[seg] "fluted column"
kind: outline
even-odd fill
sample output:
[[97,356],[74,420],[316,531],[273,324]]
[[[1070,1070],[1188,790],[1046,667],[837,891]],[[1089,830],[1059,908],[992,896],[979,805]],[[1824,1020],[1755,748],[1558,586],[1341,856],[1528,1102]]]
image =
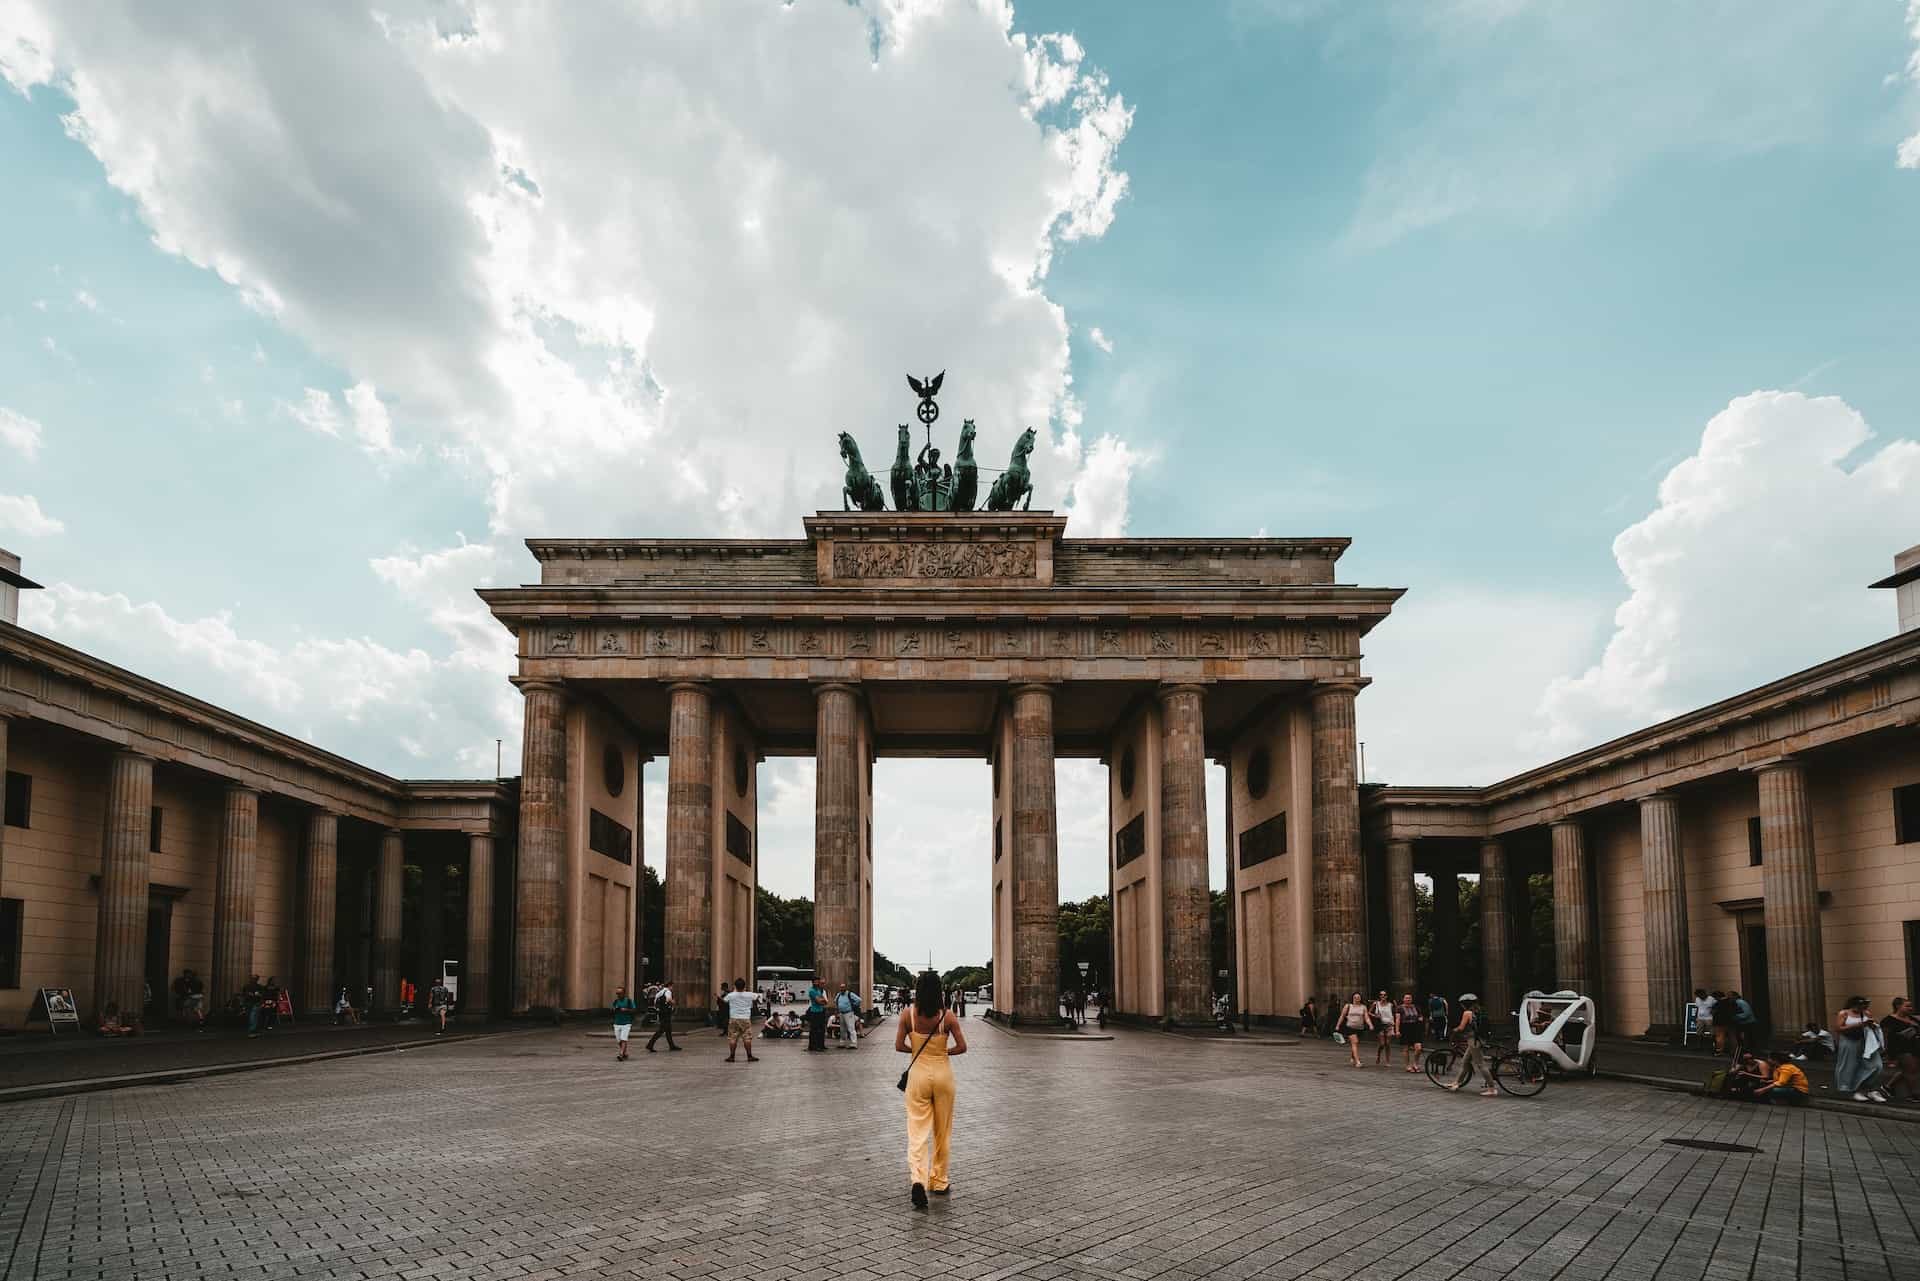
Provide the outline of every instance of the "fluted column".
[[1046,685],[1022,685],[1014,690],[1011,785],[1014,975],[1013,1017],[1017,1022],[1043,1025],[1059,1021],[1058,882],[1057,827],[1052,689]]
[[1497,1022],[1507,1022],[1516,1006],[1511,979],[1511,919],[1505,855],[1501,842],[1489,839],[1482,842],[1479,849],[1481,946],[1483,955],[1482,1008]]
[[96,1015],[111,1002],[128,1018],[143,1017],[149,886],[149,858],[153,760],[126,750],[112,756],[107,793],[97,919],[93,1009]]
[[665,853],[665,976],[688,1020],[699,1020],[713,1003],[716,988],[713,981],[714,813],[712,744],[713,714],[711,690],[702,683],[684,682],[671,685],[668,734],[669,772]]
[[381,1014],[398,1013],[401,957],[402,905],[404,870],[404,841],[401,831],[388,829],[382,833],[376,870],[374,960],[374,1005]]
[[214,910],[214,939],[209,1006],[216,1011],[247,983],[252,972],[255,930],[255,891],[259,793],[247,787],[233,786],[226,788],[217,865]]
[[301,1013],[323,1013],[331,1010],[335,984],[334,959],[337,895],[337,814],[317,810],[308,816],[303,864],[303,887],[301,897],[302,949],[296,998]]
[[1391,840],[1386,845],[1386,890],[1389,921],[1391,985],[1394,997],[1416,990],[1415,897],[1413,875],[1413,848],[1411,840]]
[[1809,1021],[1825,1026],[1830,1018],[1824,984],[1824,962],[1813,831],[1805,768],[1799,760],[1788,757],[1759,768],[1758,780],[1762,844],[1763,917],[1766,934],[1768,1004],[1773,1032],[1790,1037]]
[[1176,1024],[1208,1024],[1212,1018],[1211,913],[1207,861],[1203,689],[1196,685],[1172,685],[1161,687],[1161,863],[1164,1010],[1166,1018]]
[[1563,820],[1551,824],[1554,893],[1554,929],[1557,988],[1591,995],[1594,978],[1590,963],[1593,933],[1591,897],[1588,888],[1587,856],[1582,828],[1577,820]]
[[1641,844],[1643,868],[1643,924],[1649,1018],[1648,1036],[1677,1040],[1682,1032],[1685,1007],[1692,995],[1685,874],[1676,798],[1669,793],[1658,793],[1640,801]]
[[831,995],[841,983],[857,985],[860,973],[860,882],[862,877],[860,784],[866,767],[858,748],[857,719],[860,713],[858,692],[850,685],[835,683],[816,686],[816,775],[814,945],[814,965],[819,983]]
[[6,840],[4,781],[7,765],[8,754],[9,722],[8,717],[0,716],[0,885],[4,885],[5,850]]
[[523,757],[518,857],[516,865],[514,1013],[556,1013],[562,1008],[567,936],[564,897],[567,768],[566,730],[569,696],[559,682],[529,682],[521,686],[524,699]]
[[1316,684],[1312,694],[1312,867],[1315,992],[1337,992],[1343,1001],[1353,991],[1366,989],[1368,953],[1362,861],[1360,851],[1354,708],[1358,687],[1350,684]]
[[491,1010],[491,965],[493,910],[493,837],[489,834],[469,834],[468,847],[466,947],[460,982],[460,1002],[464,1015],[486,1016]]

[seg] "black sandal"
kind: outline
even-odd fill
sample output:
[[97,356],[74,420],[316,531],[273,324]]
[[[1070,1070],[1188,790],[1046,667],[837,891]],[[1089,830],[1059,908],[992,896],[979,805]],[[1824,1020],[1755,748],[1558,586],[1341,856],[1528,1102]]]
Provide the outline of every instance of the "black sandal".
[[911,1198],[913,1206],[918,1209],[926,1209],[928,1205],[927,1191],[921,1183],[914,1182],[911,1189]]

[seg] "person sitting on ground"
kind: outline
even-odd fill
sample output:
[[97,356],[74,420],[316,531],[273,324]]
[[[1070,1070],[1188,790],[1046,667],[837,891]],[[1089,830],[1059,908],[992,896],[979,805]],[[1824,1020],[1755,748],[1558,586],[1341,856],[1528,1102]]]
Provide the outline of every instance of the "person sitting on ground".
[[1834,1051],[1834,1038],[1831,1031],[1814,1022],[1809,1022],[1796,1040],[1801,1052],[1790,1055],[1795,1061],[1804,1062],[1811,1056],[1832,1055]]
[[1768,1065],[1751,1052],[1744,1052],[1738,1063],[1726,1076],[1723,1092],[1730,1098],[1753,1101],[1772,1083],[1772,1074]]
[[360,1020],[358,1012],[352,1004],[347,987],[341,987],[334,1005],[334,1021],[336,1025],[341,1023],[358,1024]]
[[1768,1062],[1772,1070],[1771,1084],[1754,1096],[1760,1101],[1775,1104],[1802,1105],[1807,1103],[1810,1091],[1808,1080],[1804,1073],[1790,1061],[1785,1051],[1775,1050],[1768,1053]]
[[786,1019],[784,1014],[776,1009],[767,1018],[763,1026],[763,1036],[770,1038],[783,1038],[786,1034]]
[[101,1011],[97,1026],[98,1034],[102,1036],[134,1036],[140,1033],[140,1025],[138,1020],[124,1019],[117,1002],[108,1002]]

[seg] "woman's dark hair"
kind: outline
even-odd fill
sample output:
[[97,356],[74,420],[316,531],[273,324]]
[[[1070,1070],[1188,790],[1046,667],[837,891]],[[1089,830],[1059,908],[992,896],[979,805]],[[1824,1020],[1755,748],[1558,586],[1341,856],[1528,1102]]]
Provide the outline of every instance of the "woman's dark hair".
[[916,1012],[921,1018],[932,1019],[938,1017],[944,1006],[944,989],[939,975],[930,970],[920,972],[916,982],[914,1002]]

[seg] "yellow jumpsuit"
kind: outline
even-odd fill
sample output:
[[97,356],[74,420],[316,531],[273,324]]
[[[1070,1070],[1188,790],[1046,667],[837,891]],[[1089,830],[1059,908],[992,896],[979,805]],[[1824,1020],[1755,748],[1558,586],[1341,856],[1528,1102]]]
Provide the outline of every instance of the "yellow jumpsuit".
[[948,1049],[948,1037],[944,1027],[930,1038],[910,1030],[908,1046],[919,1054],[911,1066],[905,1097],[911,1179],[933,1192],[948,1187],[949,1149],[955,1097],[955,1084]]

